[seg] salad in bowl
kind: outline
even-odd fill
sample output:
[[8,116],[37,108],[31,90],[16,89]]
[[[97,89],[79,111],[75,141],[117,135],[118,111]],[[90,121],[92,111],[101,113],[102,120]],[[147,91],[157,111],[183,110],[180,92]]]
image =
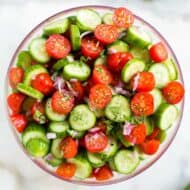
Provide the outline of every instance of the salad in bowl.
[[116,8],[96,6],[76,8],[62,12],[44,21],[38,26],[26,37],[17,50],[13,58],[7,74],[8,80],[7,105],[12,128],[20,145],[29,157],[44,170],[61,179],[75,183],[94,185],[98,185],[114,183],[131,178],[150,166],[160,157],[170,144],[176,133],[182,116],[184,91],[182,75],[174,53],[160,34],[151,26],[140,18],[134,15],[131,11],[124,7]]

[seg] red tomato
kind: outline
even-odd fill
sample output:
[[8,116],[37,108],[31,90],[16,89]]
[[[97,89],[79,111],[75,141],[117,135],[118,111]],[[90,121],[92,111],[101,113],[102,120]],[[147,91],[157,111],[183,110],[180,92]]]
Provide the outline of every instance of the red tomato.
[[160,133],[160,129],[156,127],[154,127],[154,129],[152,133],[146,138],[151,139],[157,139],[158,138]]
[[132,129],[132,130],[130,134],[131,135],[124,135],[125,139],[129,142],[133,144],[139,144],[143,143],[146,137],[146,128],[145,124],[140,124],[136,126]]
[[16,130],[20,133],[22,133],[26,127],[27,123],[27,121],[26,117],[22,114],[16,114],[18,115],[14,115],[10,116],[11,121]]
[[34,120],[39,123],[42,124],[46,123],[45,111],[45,107],[44,103],[40,102],[35,102],[32,107],[32,111],[31,109],[32,115]]
[[120,72],[126,63],[133,58],[133,55],[131,53],[127,52],[116,52],[118,53],[109,54],[107,59],[107,63],[110,69],[115,72]]
[[24,72],[23,69],[16,67],[18,68],[11,68],[8,75],[9,79],[9,82],[12,88],[16,88],[17,84],[23,81]]
[[107,166],[106,165],[102,166],[102,167],[97,169],[97,172],[95,168],[94,175],[96,179],[96,180],[100,181],[105,180],[107,180],[113,177],[113,175],[112,170]]
[[76,81],[71,81],[71,84],[72,88],[76,93],[77,94],[76,99],[78,101],[82,100],[84,96],[84,88],[81,83],[82,82]]
[[87,133],[85,136],[85,146],[88,151],[93,153],[97,153],[103,151],[106,147],[108,144],[108,137],[102,132],[99,132],[95,133]]
[[123,7],[121,7],[116,9],[115,9],[113,17],[113,22],[116,26],[124,28],[129,28],[134,22],[134,16],[131,11],[130,11],[127,9]]
[[35,79],[32,80],[31,85],[31,86],[39,91],[44,94],[47,95],[51,93],[53,89],[53,81],[48,73],[42,73],[38,74],[35,78]]
[[95,84],[107,84],[107,85],[112,83],[113,79],[113,76],[111,72],[103,65],[95,65],[92,75],[93,80]]
[[155,80],[154,75],[150,72],[141,72],[134,75],[134,76],[131,81],[131,86],[134,91],[143,92],[152,91],[155,86]]
[[74,97],[72,95],[68,94],[63,94],[62,92],[58,91],[57,91],[53,94],[52,99],[52,107],[53,111],[54,111],[61,114],[68,114],[72,109],[74,105]]
[[184,96],[185,91],[183,86],[182,85],[182,84],[177,81],[174,81],[169,83],[163,88],[162,92],[164,97],[169,104],[176,104],[180,102]]
[[112,25],[105,24],[101,24],[97,26],[94,32],[95,37],[101,42],[104,44],[108,44],[112,43],[117,40],[117,39],[119,36],[119,31],[117,27]]
[[9,95],[7,99],[7,102],[9,107],[13,113],[14,114],[18,114],[21,110],[22,104],[25,98],[25,95],[24,95],[20,93],[13,93]]
[[59,34],[54,34],[52,35],[47,39],[46,44],[46,50],[47,52],[52,58],[57,59],[61,59],[67,56],[71,50],[71,45],[68,39],[65,37]]
[[103,45],[94,37],[87,36],[83,38],[82,39],[81,46],[81,50],[83,55],[92,59],[94,59],[98,57],[102,51],[103,49]]
[[168,57],[168,53],[166,48],[162,42],[158,42],[160,43],[155,44],[149,49],[149,53],[152,60],[155,62],[159,63],[165,61]]
[[61,141],[60,146],[61,151],[63,151],[63,157],[67,159],[75,157],[77,155],[78,149],[77,145],[75,141],[72,137],[67,137],[65,138]]
[[90,103],[90,104],[93,108],[100,109],[102,109],[111,101],[112,95],[111,89],[107,86],[102,84],[98,84],[94,86],[90,89],[89,99]]
[[62,163],[61,166],[60,164],[56,170],[56,174],[61,177],[65,179],[69,179],[73,177],[76,171],[76,166],[74,164],[70,163]]
[[153,114],[154,108],[154,103],[153,98],[151,94],[144,92],[140,92],[142,93],[138,93],[135,95],[134,96],[131,101],[131,108],[134,114],[138,116],[148,116],[152,114]]
[[143,143],[141,144],[141,148],[144,153],[150,155],[155,154],[158,150],[160,145],[160,141],[158,140],[153,139],[151,140],[147,140]]

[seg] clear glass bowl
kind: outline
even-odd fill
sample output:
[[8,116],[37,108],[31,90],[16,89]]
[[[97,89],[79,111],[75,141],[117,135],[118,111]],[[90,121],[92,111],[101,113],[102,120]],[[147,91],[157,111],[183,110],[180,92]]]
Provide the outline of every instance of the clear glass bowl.
[[[127,180],[139,174],[147,169],[161,157],[167,149],[173,140],[177,132],[180,125],[180,122],[182,118],[184,102],[183,100],[178,106],[180,111],[180,115],[178,119],[175,123],[167,132],[167,137],[164,143],[160,146],[159,150],[155,155],[147,157],[144,161],[142,161],[138,168],[132,173],[128,175],[124,175],[115,173],[113,178],[109,180],[101,182],[97,181],[93,178],[82,180],[75,179],[67,180],[63,179],[55,174],[55,169],[48,165],[41,159],[35,159],[29,155],[21,143],[20,136],[12,126],[10,121],[10,127],[18,143],[27,156],[37,165],[45,171],[50,174],[62,180],[70,182],[75,184],[90,185],[94,186],[101,185],[106,185],[113,184]],[[115,9],[113,7],[103,6],[84,6],[82,7],[78,7],[69,9],[58,13],[48,18],[42,22],[31,31],[24,39],[18,47],[15,52],[10,63],[9,68],[15,65],[17,55],[21,50],[26,49],[31,39],[41,34],[42,30],[45,25],[54,21],[58,19],[66,17],[71,15],[75,15],[78,10],[86,8],[91,8],[96,10],[102,14],[107,12],[111,12]],[[172,56],[177,64],[178,69],[179,73],[179,79],[183,84],[183,78],[180,66],[174,53],[171,47],[160,33],[151,25],[138,16],[135,16],[135,25],[142,27],[145,31],[149,32],[153,40],[153,42],[162,41],[166,46],[170,55]],[[8,83],[8,77],[7,75],[6,86],[5,84],[6,90],[6,97],[11,90]],[[9,111],[6,104],[7,114]],[[9,122],[10,120],[8,116]]]

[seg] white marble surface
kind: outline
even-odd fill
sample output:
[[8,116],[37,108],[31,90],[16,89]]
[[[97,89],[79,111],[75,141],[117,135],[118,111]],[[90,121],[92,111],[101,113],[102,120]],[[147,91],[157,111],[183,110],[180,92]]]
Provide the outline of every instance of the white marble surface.
[[[18,190],[53,190],[51,189],[61,190],[65,189],[72,190],[105,189],[114,190],[118,189],[139,190],[181,190],[187,182],[190,182],[190,125],[190,108],[189,110],[190,103],[189,99],[190,95],[190,82],[189,78],[190,66],[190,55],[189,50],[190,36],[190,0],[156,0],[152,1],[148,0],[145,1],[141,0],[104,0],[104,4],[102,0],[90,0],[86,1],[78,0],[73,1],[65,0],[35,0],[31,1],[23,0],[0,0],[0,74],[1,78],[0,91],[0,106],[1,104],[0,114],[1,118],[0,123],[0,166],[11,169],[10,171],[0,169],[0,189],[11,190],[16,190],[15,179],[19,185]],[[180,129],[174,141],[166,153],[150,168],[140,175],[126,182],[111,186],[94,188],[72,185],[58,180],[46,174],[31,162],[23,153],[16,143],[8,125],[5,114],[4,105],[4,79],[7,68],[12,55],[17,46],[23,38],[34,26],[47,17],[57,12],[68,8],[87,4],[102,4],[116,6],[127,6],[137,14],[155,26],[166,38],[173,48],[178,58],[184,75],[186,90],[186,98],[184,114]]]

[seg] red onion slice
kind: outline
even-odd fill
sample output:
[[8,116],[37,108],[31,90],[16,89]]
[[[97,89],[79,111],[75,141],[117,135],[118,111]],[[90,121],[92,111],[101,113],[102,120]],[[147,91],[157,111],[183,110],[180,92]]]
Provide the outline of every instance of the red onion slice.
[[93,133],[95,133],[101,131],[101,128],[97,127],[96,127],[89,129],[88,132]]
[[133,88],[133,92],[134,91],[137,89],[139,81],[140,76],[139,72],[134,78]]
[[54,82],[54,86],[57,90],[62,91],[64,89],[65,85],[65,80],[61,77],[56,77]]
[[94,32],[91,31],[87,31],[83,33],[82,33],[80,37],[81,39],[85,36],[90,34]]
[[130,135],[132,131],[135,126],[135,125],[132,124],[128,122],[126,122],[123,126],[123,135]]
[[55,139],[57,137],[56,133],[47,133],[46,135],[48,139]]

